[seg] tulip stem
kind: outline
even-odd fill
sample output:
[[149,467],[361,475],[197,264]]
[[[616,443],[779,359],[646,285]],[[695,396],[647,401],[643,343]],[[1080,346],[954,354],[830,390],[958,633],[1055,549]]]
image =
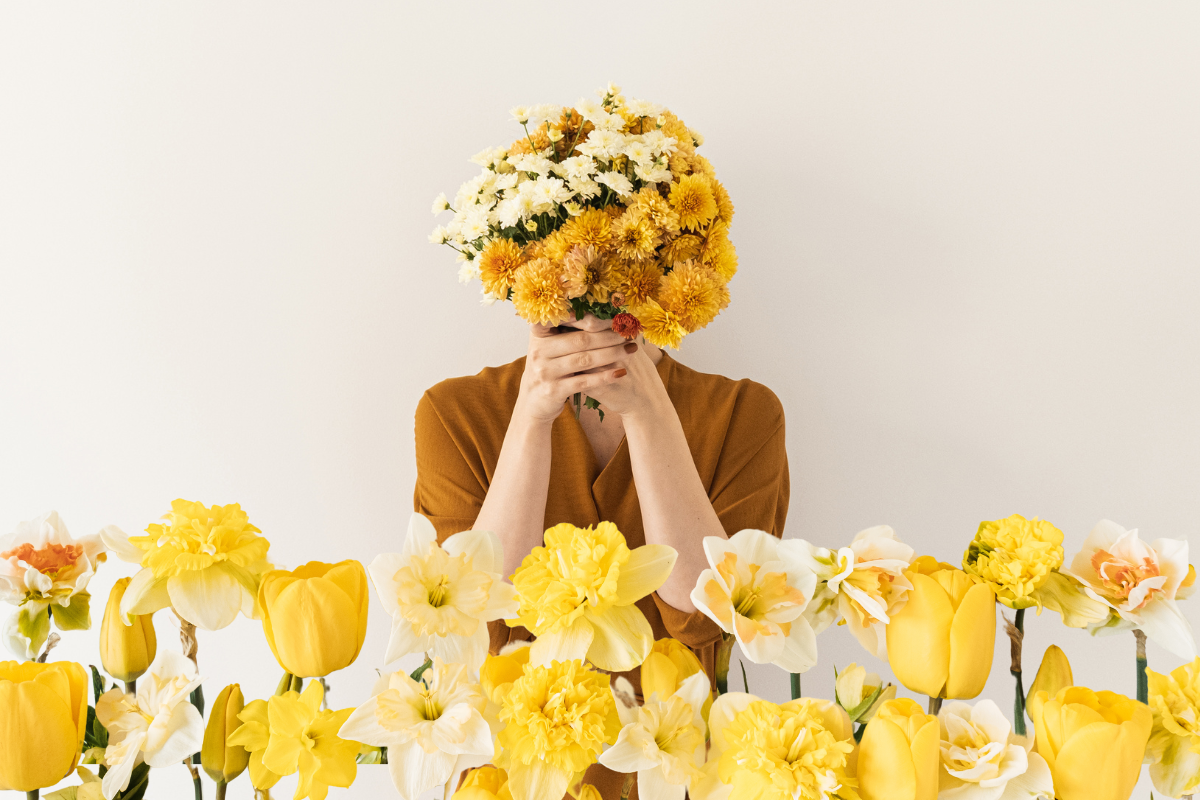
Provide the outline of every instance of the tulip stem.
[[1136,640],[1136,661],[1137,697],[1138,701],[1144,704],[1148,704],[1148,678],[1147,673],[1146,636],[1142,630],[1136,628],[1133,632]]
[[802,694],[801,675],[798,673],[790,673],[791,696],[793,700],[800,698]]
[[928,696],[927,713],[935,716],[939,714],[943,702],[943,698],[939,696],[940,697]]
[[136,694],[137,689],[136,684],[136,679],[124,682],[124,691],[128,694]]
[[215,796],[217,800],[225,800],[226,794],[227,783],[223,781],[216,784]]
[[34,789],[34,790],[26,792],[27,800],[38,800],[39,796],[39,789]]
[[1011,644],[1010,653],[1011,657],[1010,672],[1015,680],[1014,707],[1014,733],[1020,736],[1026,735],[1025,712],[1025,693],[1023,688],[1022,671],[1022,649],[1024,630],[1024,620],[1025,608],[1015,610],[1015,621],[1009,625],[1006,618],[1006,626]]

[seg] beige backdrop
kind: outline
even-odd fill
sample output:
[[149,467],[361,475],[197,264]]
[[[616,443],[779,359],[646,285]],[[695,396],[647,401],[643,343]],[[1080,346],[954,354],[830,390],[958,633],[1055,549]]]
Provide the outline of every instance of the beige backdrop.
[[[888,523],[920,551],[956,562],[979,521],[1017,513],[1048,518],[1066,532],[1068,557],[1102,516],[1155,537],[1198,533],[1200,308],[1199,6],[1186,2],[726,3],[321,3],[1,4],[0,19],[0,529],[56,507],[77,535],[113,522],[134,533],[166,511],[173,497],[244,505],[282,563],[371,557],[399,546],[414,483],[412,412],[422,391],[437,380],[519,357],[527,333],[508,305],[480,309],[476,291],[457,284],[451,252],[428,245],[430,199],[474,174],[468,155],[516,137],[506,109],[518,103],[571,102],[613,79],[634,96],[666,103],[696,129],[738,208],[732,232],[741,260],[730,308],[677,353],[688,366],[770,385],[786,407],[793,489],[787,534],[836,547],[870,524]],[[1029,672],[1051,639],[1066,647],[1081,684],[1134,692],[1133,637],[1093,639],[1047,615],[1030,620]],[[237,679],[250,697],[268,695],[279,675],[256,623],[242,619],[220,634],[202,634],[200,656],[210,695]],[[376,604],[360,661],[332,679],[335,707],[362,702],[384,652],[388,620]],[[834,667],[856,661],[888,673],[841,629],[821,635],[821,663],[804,680],[809,693],[830,694]],[[750,690],[779,700],[788,692],[784,673],[751,665]],[[1006,642],[998,640],[990,697],[1011,703]],[[95,631],[69,635],[58,656],[95,660]],[[187,791],[183,767],[154,777],[153,798]],[[114,563],[93,582],[98,604],[129,565]],[[1167,670],[1180,662],[1152,644],[1151,666]],[[353,795],[389,784],[376,768]],[[162,641],[174,642],[169,619],[159,615]]]

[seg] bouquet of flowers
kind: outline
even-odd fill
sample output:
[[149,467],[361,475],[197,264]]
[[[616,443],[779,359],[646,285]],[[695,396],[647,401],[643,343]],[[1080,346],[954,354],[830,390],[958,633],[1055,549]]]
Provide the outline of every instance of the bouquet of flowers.
[[[572,107],[544,105],[511,109],[524,134],[507,147],[485,149],[471,160],[484,170],[460,187],[452,206],[443,193],[434,201],[433,212],[453,211],[453,220],[433,230],[429,241],[450,246],[459,253],[461,281],[481,280],[484,304],[511,299],[518,315],[532,324],[555,325],[592,313],[628,339],[640,333],[653,345],[677,349],[684,336],[706,326],[729,302],[728,282],[737,270],[737,255],[727,233],[735,208],[708,160],[696,152],[704,139],[664,107],[623,96],[613,84],[599,91],[600,101],[581,99]],[[586,407],[599,408],[590,397]]]

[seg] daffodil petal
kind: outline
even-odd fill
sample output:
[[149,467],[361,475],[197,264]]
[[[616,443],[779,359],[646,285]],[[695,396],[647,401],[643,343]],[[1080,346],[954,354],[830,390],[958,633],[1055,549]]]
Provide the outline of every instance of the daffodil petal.
[[[657,767],[658,761],[645,753],[643,742],[637,740],[648,736],[645,731],[635,724],[622,728],[614,745],[599,755],[599,762],[613,771],[624,773],[630,773]],[[644,787],[639,786],[639,793],[645,792]],[[657,795],[646,795],[652,797]]]
[[687,789],[687,785],[676,785],[667,782],[660,768],[656,767],[638,770],[638,787],[639,797],[654,798],[654,800],[684,800]]
[[426,652],[432,648],[434,637],[420,635],[416,633],[411,623],[403,617],[397,615],[392,621],[390,636],[384,659],[384,664],[391,664],[409,654]]
[[237,580],[218,565],[201,570],[184,570],[169,578],[166,583],[172,606],[182,618],[202,629],[212,631],[223,629],[235,620],[241,609],[243,588]]
[[165,728],[159,740],[152,750],[148,740],[144,759],[152,768],[160,768],[177,764],[185,758],[199,751],[203,744],[204,721],[196,707],[189,702],[179,702],[171,711]]
[[678,555],[675,549],[666,545],[648,544],[631,550],[628,561],[621,566],[616,587],[616,605],[628,606],[657,590],[665,582],[674,566]]
[[429,637],[432,641],[427,649],[430,655],[439,657],[445,662],[465,665],[473,674],[477,674],[487,655],[490,641],[486,626],[480,624],[472,635],[462,636]]
[[408,560],[405,556],[395,553],[381,553],[375,557],[367,569],[369,575],[385,611],[391,616],[396,617],[400,612],[397,598],[395,574],[402,568],[407,565]]
[[449,779],[457,757],[452,754],[442,752],[426,753],[415,740],[389,748],[388,755],[389,767],[394,786],[404,800],[417,800],[424,792],[442,785]]
[[515,764],[509,769],[509,787],[513,797],[528,800],[544,798],[559,798],[564,796],[571,777],[570,773],[546,764],[540,760],[535,760],[530,766]]
[[594,637],[587,651],[587,659],[600,669],[610,671],[627,671],[633,669],[643,662],[653,646],[654,640],[653,632],[643,613],[634,605],[614,606],[598,614],[589,614],[585,617],[594,629]]
[[815,632],[806,618],[800,617],[790,623],[790,631],[784,636],[781,654],[770,662],[789,672],[804,673],[817,663],[817,640]]
[[469,530],[451,535],[442,544],[442,548],[452,556],[465,555],[473,570],[491,573],[500,573],[503,569],[503,548],[497,534],[487,531]]
[[405,557],[424,556],[428,551],[429,545],[437,543],[437,533],[431,521],[419,513],[414,512],[410,517],[407,533],[405,538],[402,552]]
[[1149,638],[1176,656],[1190,660],[1196,658],[1196,646],[1191,628],[1175,601],[1163,598],[1152,600],[1145,608],[1138,611],[1134,621]]
[[143,569],[133,577],[121,600],[121,613],[124,621],[128,624],[133,616],[146,615],[171,606],[171,599],[167,589],[167,579],[156,579],[152,569]]
[[587,619],[579,618],[570,627],[551,634],[538,637],[531,646],[530,663],[536,666],[548,666],[554,661],[582,660],[587,656],[595,635],[593,627]]

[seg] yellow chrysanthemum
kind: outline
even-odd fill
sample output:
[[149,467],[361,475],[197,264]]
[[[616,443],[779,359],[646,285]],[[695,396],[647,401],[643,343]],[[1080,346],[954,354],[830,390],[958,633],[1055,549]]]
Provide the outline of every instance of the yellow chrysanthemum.
[[504,697],[499,717],[504,726],[497,738],[499,754],[497,765],[507,771],[509,788],[515,800],[562,797],[573,775],[581,772],[596,761],[604,745],[615,744],[621,725],[607,675],[590,669],[578,659],[554,662],[548,666],[529,666]]
[[545,545],[534,548],[511,577],[520,607],[516,619],[507,620],[510,626],[523,625],[537,637],[532,646],[531,663],[544,665],[554,661],[586,658],[601,669],[624,672],[642,663],[655,641],[648,622],[634,603],[662,586],[675,562],[677,552],[667,545],[645,545],[630,551],[617,527],[611,522],[602,522],[582,529],[566,522],[545,531]]
[[[855,749],[847,719],[839,726],[840,709],[825,701],[802,698],[781,705],[756,699],[739,712],[723,729],[724,748],[717,767],[720,782],[732,785],[729,800],[826,800],[832,796],[842,800],[858,800],[857,781],[848,774],[848,758]],[[846,728],[835,734],[834,726]],[[710,721],[718,714],[715,706]]]
[[546,258],[539,258],[522,265],[517,271],[514,283],[512,300],[519,316],[531,323],[555,326],[571,317],[571,307],[563,287],[559,268]]
[[678,315],[665,308],[652,298],[648,298],[630,310],[642,324],[642,330],[645,340],[656,346],[677,349],[687,331]]
[[667,239],[676,235],[680,232],[680,224],[678,214],[655,186],[647,186],[637,192],[630,200],[628,207],[637,211],[648,217]]
[[691,332],[705,327],[719,313],[723,297],[720,291],[722,282],[715,272],[693,261],[687,261],[676,265],[672,271],[663,277],[658,299],[662,306],[678,316],[685,330]]
[[999,601],[1010,608],[1025,608],[1040,604],[1035,592],[1063,562],[1063,532],[1045,520],[1028,520],[1020,515],[1015,514],[1005,519],[982,522],[963,559],[963,571],[981,577],[991,585]]
[[672,185],[669,197],[670,203],[679,215],[681,227],[688,230],[697,230],[710,222],[716,215],[718,210],[709,179],[701,175],[686,175]]
[[509,239],[499,237],[489,242],[482,252],[479,258],[480,275],[485,291],[501,299],[507,298],[508,290],[514,285],[516,271],[527,260],[520,245]]
[[702,238],[694,234],[683,234],[666,243],[661,249],[660,254],[664,262],[671,265],[698,257],[701,251]]
[[611,247],[624,259],[634,261],[651,259],[661,241],[657,228],[649,218],[635,209],[630,209],[618,218],[613,226]]
[[570,250],[574,246],[560,228],[543,239],[527,247],[531,247],[535,245],[539,247],[538,257],[545,257],[555,262],[562,261]]
[[734,205],[728,192],[722,184],[713,178],[712,183],[713,191],[718,210],[718,217],[726,226],[730,225],[735,212]]
[[1169,797],[1178,797],[1196,794],[1200,789],[1200,713],[1200,657],[1165,675],[1146,669],[1149,685],[1149,704],[1153,714],[1153,727],[1146,753],[1151,759],[1150,773],[1155,789]]
[[612,222],[610,215],[603,210],[589,208],[566,222],[560,230],[562,234],[571,245],[593,246],[601,250],[608,246],[611,235]]
[[662,112],[663,123],[661,129],[665,134],[675,139],[677,147],[669,157],[668,165],[672,173],[678,175],[686,175],[690,168],[691,160],[695,154],[695,145],[691,130],[677,117],[670,111]]
[[613,267],[612,280],[615,292],[621,296],[623,305],[632,307],[640,305],[655,296],[659,288],[663,273],[657,264],[652,261],[624,262],[619,260]]
[[575,245],[568,253],[564,262],[563,273],[564,286],[567,298],[575,298],[587,295],[588,299],[594,302],[607,302],[611,288],[611,272],[607,261],[593,245],[584,247]]
[[703,262],[723,278],[726,283],[736,274],[738,266],[738,260],[735,247],[727,238],[720,238],[712,243],[701,256]]

